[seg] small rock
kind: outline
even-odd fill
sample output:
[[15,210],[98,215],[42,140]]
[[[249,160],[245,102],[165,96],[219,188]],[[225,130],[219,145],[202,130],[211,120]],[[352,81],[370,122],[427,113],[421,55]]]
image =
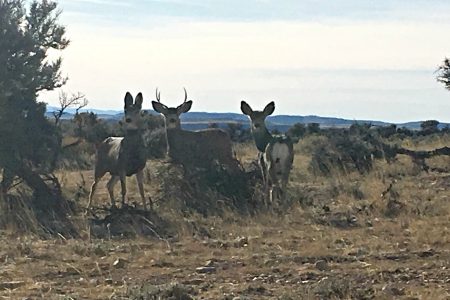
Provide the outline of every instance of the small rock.
[[126,265],[127,261],[125,259],[119,258],[115,261],[114,260],[113,267],[114,267],[118,269],[124,268]]
[[210,267],[214,266],[217,261],[213,259],[211,259],[207,261],[206,260],[205,267]]
[[382,291],[393,296],[401,296],[405,295],[405,289],[403,288],[399,288],[392,286],[384,286],[382,289]]
[[156,267],[163,268],[170,267],[174,267],[176,266],[172,263],[161,260],[156,260],[158,261],[153,260],[150,262],[152,262],[151,266]]
[[347,220],[349,223],[350,224],[356,224],[358,222],[358,218],[356,216],[352,215],[350,216],[349,216]]
[[434,249],[429,249],[425,251],[419,253],[418,256],[423,258],[428,257],[434,256],[436,253]]
[[233,242],[233,246],[237,248],[239,248],[246,247],[248,244],[248,238],[246,237],[237,237]]
[[200,267],[196,268],[196,272],[199,273],[205,274],[206,273],[212,273],[216,272],[216,268],[212,266],[203,266],[205,267]]
[[316,262],[315,265],[316,268],[321,271],[325,271],[329,270],[329,266],[327,262],[324,260],[320,260]]
[[113,282],[112,278],[107,278],[106,280],[105,278],[105,283],[108,284],[112,284]]

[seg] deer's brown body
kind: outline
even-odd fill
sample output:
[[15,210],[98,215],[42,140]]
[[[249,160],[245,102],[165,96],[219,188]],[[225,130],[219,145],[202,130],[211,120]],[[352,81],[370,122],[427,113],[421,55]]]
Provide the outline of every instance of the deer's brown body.
[[198,167],[207,168],[211,167],[212,162],[216,161],[226,166],[233,172],[240,170],[238,161],[234,158],[232,150],[232,143],[228,133],[220,129],[210,129],[195,131],[186,131],[181,128],[180,115],[190,110],[192,104],[191,100],[187,101],[187,94],[185,94],[185,99],[183,103],[177,107],[170,108],[160,102],[160,96],[157,91],[157,101],[152,101],[152,105],[155,111],[163,114],[165,122],[168,150],[168,156],[175,162],[183,165],[186,167]]

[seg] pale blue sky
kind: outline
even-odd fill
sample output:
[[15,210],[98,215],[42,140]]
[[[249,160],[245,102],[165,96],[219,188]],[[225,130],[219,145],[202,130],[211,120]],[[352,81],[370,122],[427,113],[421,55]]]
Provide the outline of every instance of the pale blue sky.
[[[63,52],[64,71],[71,78],[64,90],[86,93],[91,107],[121,109],[124,92],[144,92],[144,108],[150,108],[156,86],[161,89],[162,101],[175,106],[182,100],[184,85],[194,101],[193,111],[239,112],[239,103],[243,98],[257,108],[274,99],[277,105],[275,114],[335,116],[352,119],[372,119],[396,122],[431,119],[450,122],[450,93],[435,81],[435,69],[445,56],[450,56],[450,39],[446,38],[450,30],[450,1],[416,0],[348,0],[344,1],[296,0],[205,1],[159,0],[154,1],[64,0],[59,2],[63,12],[61,19],[66,26],[73,44]],[[41,96],[53,106],[57,98],[56,92]]]

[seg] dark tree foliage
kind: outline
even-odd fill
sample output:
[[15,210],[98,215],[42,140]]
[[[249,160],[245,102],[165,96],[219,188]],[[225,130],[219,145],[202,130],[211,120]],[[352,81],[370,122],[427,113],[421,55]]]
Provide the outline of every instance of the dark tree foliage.
[[75,123],[74,134],[77,137],[82,138],[88,142],[96,145],[100,143],[107,137],[112,135],[109,131],[105,123],[98,119],[97,115],[92,112],[83,112],[74,115],[73,122]]
[[397,132],[397,125],[393,124],[387,126],[383,126],[377,127],[377,131],[380,135],[380,136],[384,138],[388,138],[396,134]]
[[436,76],[437,81],[443,84],[444,84],[445,88],[450,90],[450,60],[447,58],[445,58],[441,65],[438,67],[437,72],[437,78]]
[[334,169],[344,173],[356,171],[362,174],[366,173],[372,169],[373,163],[373,159],[383,157],[387,159],[390,157],[389,150],[383,143],[377,131],[372,129],[370,124],[359,124],[355,123],[348,129],[329,129],[321,131],[328,138],[314,146],[312,150],[312,159],[310,165],[311,170],[317,174],[326,175],[330,175]]
[[300,138],[304,137],[307,131],[306,127],[304,124],[300,123],[297,123],[293,125],[293,126],[289,128],[286,134],[291,137]]
[[421,130],[424,135],[432,134],[435,133],[439,132],[439,127],[438,129],[439,121],[435,120],[428,120],[423,122],[422,122],[420,126],[421,126]]
[[48,58],[49,50],[62,50],[70,43],[65,37],[65,28],[57,23],[59,13],[56,2],[50,1],[32,1],[27,12],[24,2],[19,0],[0,0],[0,169],[3,173],[2,186],[2,196],[6,193],[14,177],[21,178],[33,191],[38,204],[41,208],[45,208],[58,198],[60,192],[58,183],[55,177],[50,175],[55,163],[54,157],[60,146],[60,136],[54,125],[45,118],[45,104],[37,102],[37,95],[39,91],[50,90],[63,86],[67,79],[61,75],[60,69],[62,60],[58,59],[53,61]]
[[249,140],[252,139],[251,133],[249,128],[244,128],[243,124],[241,123],[228,123],[226,128],[225,129],[228,133],[233,142],[244,142]]
[[449,125],[446,125],[446,126],[442,128],[441,132],[447,134],[449,134],[450,133],[450,129]]
[[409,129],[406,127],[402,127],[397,129],[397,135],[401,138],[408,137],[412,137],[416,134],[415,133],[413,130]]
[[310,134],[320,133],[320,124],[316,123],[308,123],[307,126],[307,133]]

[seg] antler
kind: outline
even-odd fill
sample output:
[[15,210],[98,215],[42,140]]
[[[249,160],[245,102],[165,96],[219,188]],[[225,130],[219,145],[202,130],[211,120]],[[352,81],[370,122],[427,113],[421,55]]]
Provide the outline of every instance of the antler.
[[183,87],[185,94],[184,104],[187,100],[187,92],[185,88]]
[[160,100],[160,92],[158,92],[158,88],[156,88],[156,100],[160,103],[161,103]]

